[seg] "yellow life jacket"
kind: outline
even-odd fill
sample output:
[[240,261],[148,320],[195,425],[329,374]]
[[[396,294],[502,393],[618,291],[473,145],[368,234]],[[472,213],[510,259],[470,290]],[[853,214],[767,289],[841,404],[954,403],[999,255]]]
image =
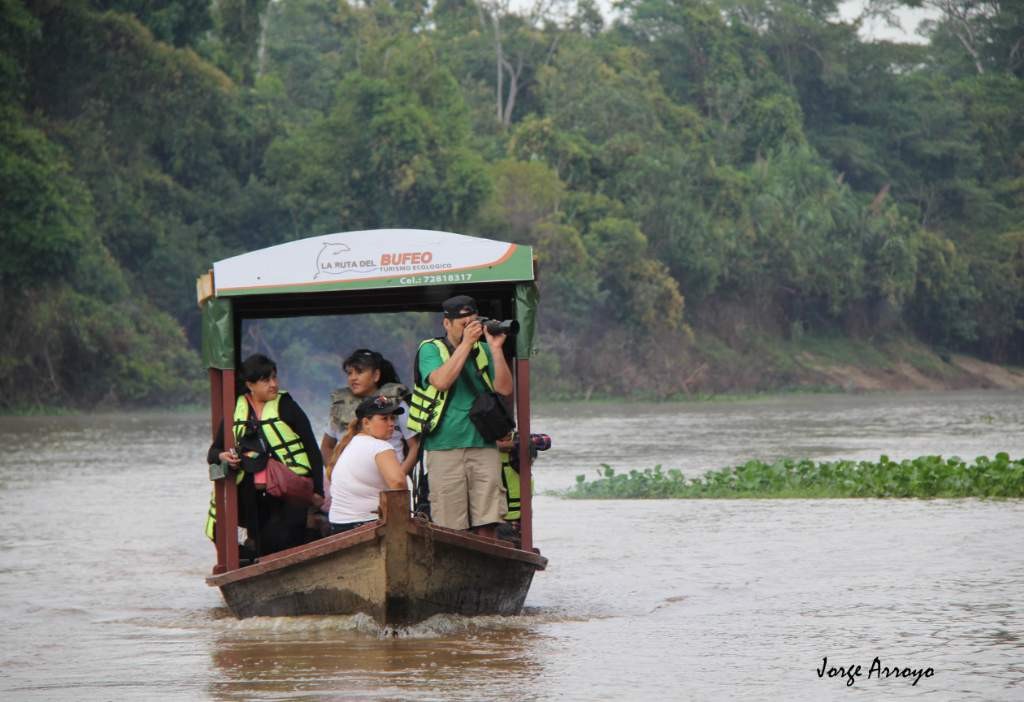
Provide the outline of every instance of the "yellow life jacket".
[[506,490],[507,506],[507,512],[504,516],[505,521],[513,521],[521,519],[521,502],[520,477],[517,471],[512,467],[509,452],[500,452],[502,472],[502,478],[503,484]]
[[[506,490],[507,507],[508,511],[504,516],[505,521],[515,521],[521,519],[521,488],[520,475],[512,466],[509,452],[500,452],[503,485]],[[534,483],[531,479],[531,488]]]
[[279,399],[286,393],[282,390],[275,398],[264,405],[261,419],[256,419],[252,412],[252,408],[246,396],[242,395],[237,400],[234,415],[234,430],[236,441],[241,441],[251,423],[256,423],[269,453],[275,457],[299,476],[309,476],[311,471],[310,460],[301,439],[290,426],[279,418]]
[[[302,476],[309,476],[311,472],[309,459],[301,440],[298,436],[279,416],[279,400],[285,391],[280,391],[278,396],[264,405],[262,419],[258,420],[253,416],[251,421],[257,424],[269,452],[296,474]],[[242,395],[237,399],[232,425],[237,443],[247,431],[250,420],[251,407],[246,396]],[[205,527],[205,534],[210,540],[214,540],[216,520],[216,512],[215,497],[211,496]],[[240,484],[244,478],[244,472],[239,469],[236,473],[236,484]]]
[[[415,361],[415,372],[416,380],[410,404],[408,425],[409,430],[425,436],[435,431],[439,425],[448,406],[449,392],[440,390],[429,383],[429,378],[421,378],[419,370],[419,351],[427,344],[434,344],[438,350],[443,365],[450,357],[449,348],[444,337],[423,340],[418,348]],[[482,343],[478,341],[474,345],[475,364],[488,390],[493,391],[493,384],[491,380],[487,354]]]
[[207,537],[211,541],[215,541],[216,515],[215,490],[211,497],[204,531]]
[[[204,532],[210,541],[215,541],[216,517],[216,492],[215,487],[212,490]],[[241,470],[237,470],[235,475],[236,481],[236,485],[240,484],[244,478],[244,472]]]

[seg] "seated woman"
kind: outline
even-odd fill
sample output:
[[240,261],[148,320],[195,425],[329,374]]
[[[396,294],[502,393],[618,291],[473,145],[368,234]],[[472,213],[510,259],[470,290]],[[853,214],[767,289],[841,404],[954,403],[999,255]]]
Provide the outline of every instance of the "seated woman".
[[308,417],[288,393],[279,389],[276,364],[264,355],[254,353],[243,362],[238,376],[246,388],[237,399],[233,419],[234,434],[238,450],[224,450],[223,421],[208,452],[208,462],[213,463],[226,462],[233,467],[241,469],[238,485],[239,503],[239,525],[246,528],[256,554],[265,555],[304,543],[308,506],[289,503],[268,493],[255,484],[255,475],[265,467],[267,458],[273,455],[297,475],[310,477],[313,484],[313,504],[318,507],[323,501],[323,462]]
[[329,515],[332,534],[340,533],[377,519],[381,491],[385,489],[405,489],[407,470],[399,463],[395,450],[387,440],[395,431],[396,417],[404,413],[404,409],[396,402],[384,396],[363,399],[355,411],[356,418],[348,425],[347,431],[335,448],[328,472],[330,480],[331,505]]

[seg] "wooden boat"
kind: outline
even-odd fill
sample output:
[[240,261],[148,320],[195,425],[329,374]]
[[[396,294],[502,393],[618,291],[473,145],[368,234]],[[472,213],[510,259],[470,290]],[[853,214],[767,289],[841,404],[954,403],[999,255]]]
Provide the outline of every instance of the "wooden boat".
[[[529,357],[532,346],[537,300],[531,247],[443,232],[419,230],[380,230],[334,234],[291,242],[220,261],[196,282],[203,322],[203,355],[210,374],[212,431],[234,412],[235,368],[239,367],[242,320],[276,317],[411,311],[439,311],[441,301],[455,294],[472,294],[484,314],[495,319],[516,318],[521,328],[513,343],[505,344],[515,382],[515,414],[520,437],[519,454],[529,458]],[[382,492],[380,520],[347,532],[263,557],[255,563],[241,566],[237,541],[238,512],[233,473],[210,472],[215,484],[217,563],[206,583],[219,587],[229,608],[237,617],[367,613],[384,626],[410,625],[438,613],[512,615],[521,611],[535,572],[545,568],[547,561],[533,546],[530,459],[520,461],[521,506],[520,545],[444,528],[410,516],[408,490]],[[231,447],[235,440],[226,421],[223,446]]]
[[366,613],[383,626],[402,626],[416,623],[438,613],[515,615],[521,611],[535,571],[543,569],[548,561],[538,554],[515,548],[508,542],[443,528],[409,514],[409,491],[392,490],[381,494],[381,521],[262,558],[258,563],[208,578],[207,582],[220,588],[230,609],[239,617]]

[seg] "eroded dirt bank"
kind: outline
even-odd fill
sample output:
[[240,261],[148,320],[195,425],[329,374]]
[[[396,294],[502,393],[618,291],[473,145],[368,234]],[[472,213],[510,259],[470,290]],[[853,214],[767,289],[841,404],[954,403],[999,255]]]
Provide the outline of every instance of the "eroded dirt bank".
[[832,386],[847,391],[914,390],[940,390],[974,388],[995,389],[1024,389],[1024,370],[994,364],[964,355],[951,355],[944,367],[931,365],[922,369],[906,361],[896,361],[890,366],[865,368],[850,364],[839,363],[808,352],[802,352],[798,361],[806,368],[808,385]]

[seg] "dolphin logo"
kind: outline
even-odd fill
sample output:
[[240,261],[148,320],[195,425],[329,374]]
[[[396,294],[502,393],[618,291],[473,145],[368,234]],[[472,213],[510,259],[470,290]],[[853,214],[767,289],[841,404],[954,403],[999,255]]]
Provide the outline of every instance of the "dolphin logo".
[[321,249],[316,258],[316,271],[313,279],[317,279],[321,275],[337,276],[355,272],[368,272],[377,268],[372,261],[357,261],[351,257],[351,248],[343,243],[324,242]]

